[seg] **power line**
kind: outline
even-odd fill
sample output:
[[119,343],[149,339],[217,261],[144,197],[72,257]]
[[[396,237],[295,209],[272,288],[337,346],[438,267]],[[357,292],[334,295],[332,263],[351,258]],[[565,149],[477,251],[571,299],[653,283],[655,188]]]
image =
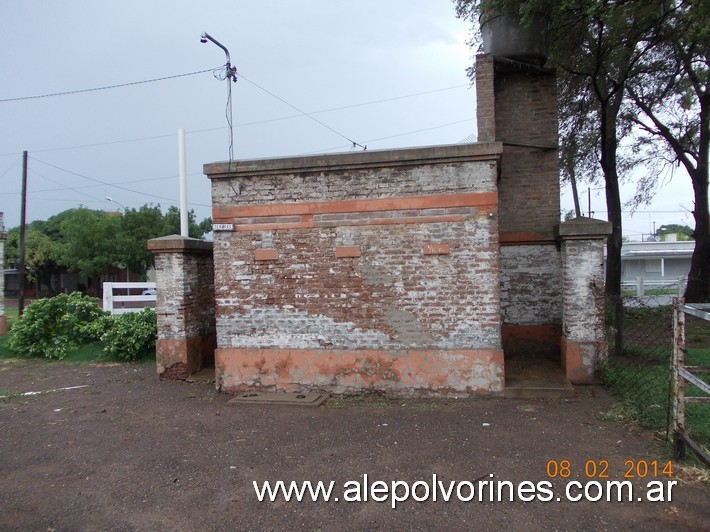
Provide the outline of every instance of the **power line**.
[[[377,142],[383,140],[399,137],[446,127],[475,120],[475,118],[468,118],[461,120],[452,122],[445,124],[410,131],[384,137],[366,140],[367,143]],[[329,148],[304,153],[303,155],[315,154],[338,149],[343,149],[349,147],[341,145]]]
[[12,98],[0,99],[0,103],[46,98],[60,96],[83,93],[107,90],[112,89],[167,80],[195,75],[213,71],[215,69],[213,68],[203,70],[180,74],[144,80],[93,88],[83,89],[38,95],[18,97]]
[[[78,190],[79,187],[75,187],[77,188],[67,186],[38,172],[33,168],[31,171],[32,174],[37,176],[50,182],[60,186],[60,189],[54,189],[51,191],[57,191],[68,190],[82,195],[94,201],[98,201],[98,198],[90,195],[82,191]],[[30,191],[33,194],[37,192]]]
[[307,117],[334,133],[351,143],[353,148],[357,146],[366,151],[367,147],[362,145],[363,144],[358,143],[336,130],[309,114],[283,99],[277,95],[254,82],[250,80],[241,74],[240,73],[240,78],[245,80],[285,104]]
[[16,160],[16,161],[12,163],[8,169],[1,174],[0,173],[0,177],[4,177],[6,175],[11,171],[15,169],[19,163],[19,160]]
[[[170,176],[138,179],[126,181],[122,181],[114,184],[122,185],[136,183],[141,183],[153,181],[159,181],[171,179],[177,179],[178,175],[172,175]],[[69,187],[63,186],[63,188],[53,189],[47,189],[31,190],[27,192],[30,194],[34,194],[48,192],[54,192],[63,190]],[[80,189],[95,188],[103,185],[101,184],[96,184],[92,185],[83,185],[75,187],[71,187],[72,190],[78,190]],[[21,194],[18,192],[10,192],[6,193],[0,193],[0,196],[15,196]],[[187,176],[200,176],[205,175],[201,172],[195,172],[191,173],[188,173]]]
[[[313,111],[308,115],[322,114],[337,111],[350,109],[411,98],[452,90],[468,87],[468,84],[447,87],[393,97]],[[39,149],[33,149],[31,153],[42,153],[111,145],[126,143],[147,141],[175,137],[174,133],[141,137],[78,145]],[[247,122],[243,122],[234,124],[234,128],[257,125],[303,117],[303,113],[267,119]],[[186,131],[187,134],[197,134],[211,132],[224,129],[224,126],[219,127],[191,130]],[[2,153],[0,156],[12,156],[17,155],[17,152]]]
[[[145,196],[168,201],[175,202],[177,201],[175,199],[143,192],[107,182],[71,171],[32,157],[33,160],[42,164],[73,175],[110,187]],[[193,202],[194,205],[205,207],[211,207],[211,205],[202,204]]]

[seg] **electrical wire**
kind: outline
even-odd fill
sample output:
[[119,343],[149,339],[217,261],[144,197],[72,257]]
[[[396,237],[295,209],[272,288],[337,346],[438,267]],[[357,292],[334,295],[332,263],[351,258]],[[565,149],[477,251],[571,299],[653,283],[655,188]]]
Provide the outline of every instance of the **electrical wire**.
[[8,169],[1,174],[0,173],[0,177],[3,177],[13,170],[19,165],[19,161],[16,161],[12,163]]
[[[468,87],[468,84],[459,85],[382,99],[324,109],[310,112],[310,115],[326,113],[384,103],[457,89]],[[31,153],[44,153],[56,151],[62,151],[127,143],[175,137],[174,133],[165,134],[150,136],[86,144],[42,149],[33,149]],[[233,124],[235,128],[257,125],[303,117],[303,114],[295,114],[285,116],[248,122],[244,122]],[[192,130],[185,131],[188,134],[198,134],[222,130],[223,126],[218,127]],[[17,152],[1,153],[1,157],[10,156],[17,156]]]
[[[465,119],[427,128],[410,131],[388,136],[373,139],[369,139],[365,142],[371,143],[409,135],[441,128],[475,120],[475,118],[469,118]],[[349,146],[342,146],[342,145],[315,151],[302,153],[301,155],[308,155],[322,153],[328,151],[347,148]]]
[[19,97],[0,99],[0,103],[37,99],[76,94],[106,90],[155,82],[185,77],[204,73],[211,72],[215,69],[213,68],[203,70],[180,74],[144,80],[113,85],[86,89],[83,89],[38,95]]
[[[94,201],[101,201],[100,199],[85,192],[77,189],[80,187],[70,187],[65,185],[38,172],[34,168],[30,170],[30,175],[37,176],[45,180],[60,186],[62,188],[52,190],[55,191],[68,190],[82,195]],[[38,192],[33,191],[28,193],[34,194]]]
[[351,143],[352,148],[359,147],[366,151],[368,145],[363,145],[353,140],[314,117],[310,114],[302,110],[270,91],[258,84],[248,79],[244,75],[240,74],[240,78],[241,78],[278,100],[319,124],[334,133]]
[[[75,190],[93,188],[104,186],[101,184],[83,185],[75,187],[67,187],[59,183],[58,184],[63,188],[30,190],[27,194],[33,194],[49,192],[56,192],[64,190],[68,188]],[[171,175],[171,176],[137,179],[126,181],[122,181],[114,184],[123,185],[137,183],[141,183],[153,181],[161,181],[171,179],[177,179],[178,175]],[[19,196],[21,192],[6,192],[4,193],[0,192],[0,196]],[[187,173],[187,176],[202,176],[204,173],[198,172]]]
[[236,69],[229,64],[231,63],[226,63],[223,67],[214,70],[213,74],[215,78],[221,81],[227,81],[228,85],[228,94],[225,109],[225,116],[227,123],[229,138],[228,159],[230,166],[233,159],[234,138],[233,131],[232,96],[232,82],[236,82]]
[[[38,159],[34,157],[30,157],[32,160],[64,172],[107,186],[132,193],[173,202],[177,202],[174,198],[170,198],[163,196],[156,195],[132,189],[93,178],[46,162]],[[193,203],[193,205],[211,208],[211,205],[197,203]]]

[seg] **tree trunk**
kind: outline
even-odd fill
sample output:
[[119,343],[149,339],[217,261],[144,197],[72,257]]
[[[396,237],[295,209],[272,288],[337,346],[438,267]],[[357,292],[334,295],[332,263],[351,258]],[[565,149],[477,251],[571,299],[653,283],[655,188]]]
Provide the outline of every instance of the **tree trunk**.
[[706,93],[700,97],[700,112],[701,122],[698,165],[695,172],[689,172],[693,184],[695,205],[693,213],[695,220],[695,246],[691,261],[691,267],[688,277],[688,282],[684,297],[687,302],[704,303],[710,302],[710,219],[708,199],[708,175],[709,165],[708,161],[710,148],[710,94]]
[[601,105],[601,151],[600,162],[605,178],[606,199],[608,215],[608,220],[612,225],[612,232],[607,240],[607,257],[605,287],[607,302],[611,309],[611,335],[609,349],[611,355],[621,355],[623,347],[623,303],[621,299],[621,257],[622,235],[622,218],[617,167],[617,137],[616,128],[619,109],[621,102],[621,93],[618,92]]

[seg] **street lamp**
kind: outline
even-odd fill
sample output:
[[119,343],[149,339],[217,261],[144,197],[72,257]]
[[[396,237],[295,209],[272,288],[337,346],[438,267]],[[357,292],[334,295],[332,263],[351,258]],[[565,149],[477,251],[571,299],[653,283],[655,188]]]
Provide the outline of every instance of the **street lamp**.
[[[124,216],[127,211],[127,209],[124,205],[108,196],[106,196],[105,199],[110,202],[115,203],[120,207],[123,209]],[[126,275],[127,282],[130,282],[130,270],[128,264],[129,263],[125,263]],[[127,294],[130,295],[130,288],[127,289]]]
[[127,208],[122,204],[108,196],[106,196],[105,199],[110,202],[116,203],[118,205],[123,209],[124,213],[127,211]]

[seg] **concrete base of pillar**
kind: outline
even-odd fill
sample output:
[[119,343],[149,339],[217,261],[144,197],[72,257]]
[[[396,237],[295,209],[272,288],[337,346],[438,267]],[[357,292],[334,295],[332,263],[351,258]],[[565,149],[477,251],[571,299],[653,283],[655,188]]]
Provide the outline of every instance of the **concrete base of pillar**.
[[598,342],[584,342],[570,341],[563,337],[561,339],[561,348],[562,366],[569,381],[574,384],[590,384],[595,382],[595,374],[596,368],[600,355],[600,347]]
[[165,339],[156,341],[156,355],[157,371],[160,378],[168,380],[185,380],[191,375],[200,371],[206,363],[213,361],[215,344],[212,340],[200,336],[187,339]]

